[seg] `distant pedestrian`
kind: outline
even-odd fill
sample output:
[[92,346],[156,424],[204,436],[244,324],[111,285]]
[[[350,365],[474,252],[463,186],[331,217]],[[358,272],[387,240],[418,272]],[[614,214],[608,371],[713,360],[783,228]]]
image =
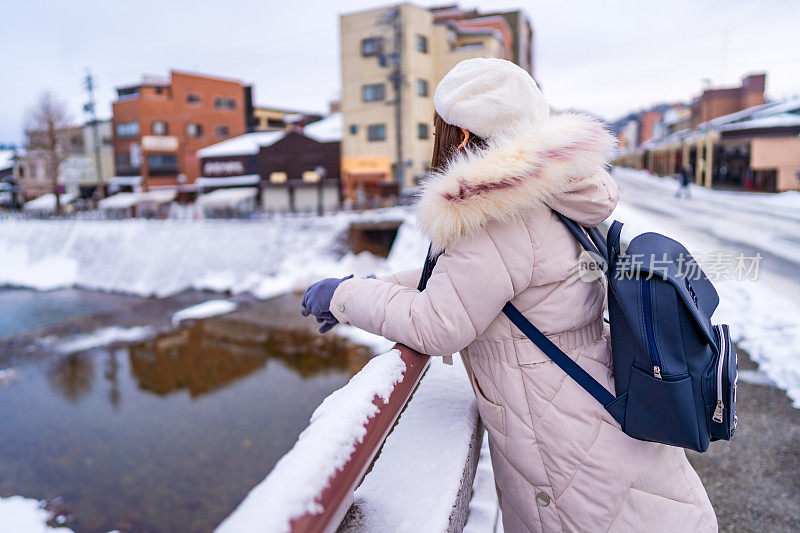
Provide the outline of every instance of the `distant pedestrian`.
[[686,198],[691,198],[690,185],[693,180],[693,175],[691,167],[687,166],[683,166],[680,171],[679,174],[680,185],[678,189],[675,194],[675,197],[679,199],[684,193]]

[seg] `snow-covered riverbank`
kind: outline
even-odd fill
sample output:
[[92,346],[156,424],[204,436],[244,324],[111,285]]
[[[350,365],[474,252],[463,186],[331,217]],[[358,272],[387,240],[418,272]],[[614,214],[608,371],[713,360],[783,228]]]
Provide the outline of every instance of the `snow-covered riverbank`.
[[[0,285],[11,285],[45,290],[70,286],[148,296],[166,296],[188,289],[253,293],[256,297],[267,298],[302,286],[322,276],[368,273],[423,263],[426,249],[420,239],[410,209],[395,208],[365,213],[338,213],[321,217],[305,216],[287,216],[253,220],[148,220],[138,219],[115,221],[66,220],[1,220],[0,228]],[[389,260],[378,259],[367,253],[342,255],[342,236],[352,222],[374,220],[392,220],[405,221]]]

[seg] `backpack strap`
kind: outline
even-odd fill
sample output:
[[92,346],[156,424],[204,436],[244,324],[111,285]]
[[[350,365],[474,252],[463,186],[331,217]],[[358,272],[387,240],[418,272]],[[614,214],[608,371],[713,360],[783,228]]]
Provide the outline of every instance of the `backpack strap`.
[[604,387],[559,348],[528,320],[522,314],[514,305],[509,302],[503,307],[502,311],[510,320],[518,328],[562,370],[592,396],[618,420],[617,413],[609,408],[617,398]]

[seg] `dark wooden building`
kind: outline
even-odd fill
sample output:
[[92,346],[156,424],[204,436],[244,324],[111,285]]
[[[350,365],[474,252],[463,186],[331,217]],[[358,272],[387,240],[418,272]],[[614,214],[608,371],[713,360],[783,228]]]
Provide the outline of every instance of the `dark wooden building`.
[[284,131],[258,132],[248,133],[200,150],[197,154],[200,160],[201,176],[196,183],[199,193],[206,193],[225,188],[255,188],[259,204],[266,211],[319,211],[337,209],[341,203],[340,164],[341,115],[335,114],[303,128],[297,127]]

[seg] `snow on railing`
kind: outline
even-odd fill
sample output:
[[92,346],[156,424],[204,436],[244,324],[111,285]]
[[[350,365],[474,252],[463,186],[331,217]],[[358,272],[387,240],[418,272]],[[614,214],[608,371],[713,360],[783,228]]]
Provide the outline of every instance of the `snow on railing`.
[[390,351],[374,358],[342,388],[326,398],[313,414],[309,425],[303,432],[294,446],[276,465],[269,475],[251,491],[239,507],[218,526],[217,533],[226,533],[246,531],[295,532],[311,533],[335,531],[352,503],[353,495],[429,364],[429,358],[399,344]]

